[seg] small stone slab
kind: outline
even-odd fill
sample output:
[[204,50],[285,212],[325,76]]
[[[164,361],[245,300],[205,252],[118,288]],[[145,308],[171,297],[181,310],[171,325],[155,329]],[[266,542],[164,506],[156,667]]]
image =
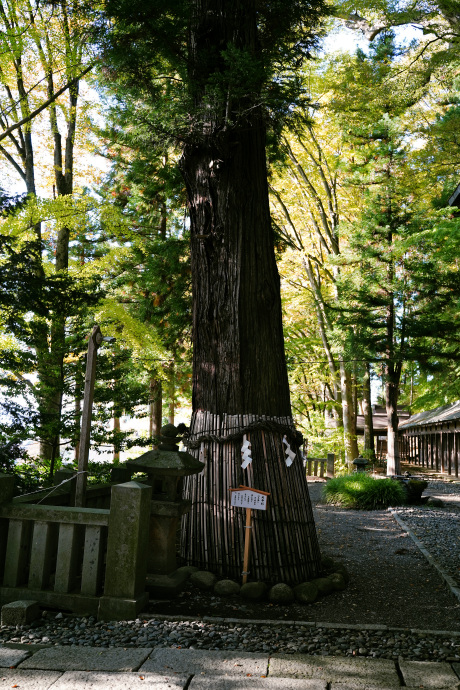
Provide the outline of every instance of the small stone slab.
[[140,672],[153,672],[162,674],[181,673],[215,675],[247,676],[249,674],[256,676],[267,675],[268,655],[253,653],[223,652],[222,651],[156,648],[152,653],[149,658],[141,667]]
[[19,600],[3,605],[1,611],[1,624],[9,626],[14,625],[22,625],[30,623],[37,619],[40,614],[39,606],[37,601],[23,600]]
[[167,598],[175,596],[184,589],[186,583],[190,575],[185,571],[177,571],[169,575],[163,574],[147,574],[146,586],[151,598],[154,597],[163,598]]
[[152,650],[151,648],[142,649],[138,648],[114,648],[106,649],[86,647],[70,647],[57,646],[41,650],[21,664],[21,668],[28,669],[33,669],[69,671],[89,671],[124,672],[137,670],[146,659]]
[[15,667],[29,657],[30,652],[25,650],[14,649],[7,647],[0,646],[0,668],[8,668]]
[[94,672],[65,672],[53,686],[52,690],[129,690],[137,688],[141,688],[144,690],[183,690],[186,686],[190,676],[184,675],[170,676],[154,674],[134,673],[102,673]]
[[439,662],[408,661],[400,659],[399,664],[402,675],[406,686],[412,686],[418,688],[422,686],[426,689],[447,688],[452,687],[459,683],[459,679],[448,663]]
[[54,688],[54,684],[61,674],[59,671],[36,671],[38,670],[25,671],[18,669],[11,670],[9,669],[3,669],[0,673],[0,689],[16,687],[22,690],[47,690],[52,687]]
[[319,679],[269,678],[252,677],[240,678],[235,682],[235,677],[205,676],[194,676],[189,686],[190,690],[296,690],[326,690],[327,686],[326,682]]
[[400,687],[399,678],[394,664],[391,660],[378,659],[312,656],[296,654],[294,655],[274,655],[270,658],[269,671],[270,677],[320,678],[329,682],[345,684],[351,687],[381,688]]
[[[400,690],[401,685],[382,686],[378,685],[366,684],[364,686],[362,682],[354,683],[349,684],[345,679],[343,682],[336,681],[329,684],[329,690],[363,690],[364,687],[367,690]],[[454,688],[444,689],[445,690],[455,690]]]

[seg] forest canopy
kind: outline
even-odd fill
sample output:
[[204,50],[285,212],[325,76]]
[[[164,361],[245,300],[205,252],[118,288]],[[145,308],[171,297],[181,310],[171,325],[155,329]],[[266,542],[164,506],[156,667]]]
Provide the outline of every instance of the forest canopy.
[[[189,421],[193,395],[196,408],[209,405],[219,413],[250,405],[261,415],[265,404],[279,417],[291,412],[313,456],[331,451],[348,461],[357,456],[356,416],[373,402],[385,405],[397,444],[397,405],[415,412],[459,399],[460,211],[448,203],[460,182],[459,3],[339,2],[333,6],[317,0],[249,2],[252,13],[244,26],[238,13],[224,25],[218,11],[208,24],[189,13],[194,4],[178,0],[168,2],[111,0],[96,5],[67,0],[0,0],[0,273],[0,470],[25,462],[25,474],[51,478],[63,460],[74,463],[78,454],[87,339],[94,324],[117,341],[99,351],[92,443],[100,458],[115,462],[155,443],[164,421]],[[283,325],[257,308],[243,317],[227,310],[224,294],[192,304],[192,295],[220,282],[219,271],[232,265],[221,251],[226,216],[235,233],[244,214],[254,228],[266,227],[262,242],[245,245],[241,257],[269,277],[258,299],[283,313]],[[218,331],[222,349],[231,341],[235,318],[241,327],[240,340],[211,374],[200,359],[200,349]],[[345,28],[353,33],[346,50],[334,49]],[[240,381],[267,382],[253,397]],[[221,186],[239,164],[240,186]],[[278,348],[283,363],[270,361],[271,383],[267,371],[270,347]],[[264,153],[260,183],[250,161]],[[251,300],[254,290],[248,278],[239,301]],[[258,201],[268,190],[271,206],[262,212]],[[190,200],[208,194],[211,203],[194,207]],[[238,361],[238,386],[218,385],[216,379],[232,382]],[[228,332],[216,326],[218,313],[226,314]],[[197,183],[205,160],[209,175],[200,187]],[[281,302],[274,295],[280,272]],[[199,368],[207,385],[197,388]],[[270,397],[283,401],[278,411]],[[258,152],[251,148],[258,132]],[[207,153],[197,164],[197,150]]]

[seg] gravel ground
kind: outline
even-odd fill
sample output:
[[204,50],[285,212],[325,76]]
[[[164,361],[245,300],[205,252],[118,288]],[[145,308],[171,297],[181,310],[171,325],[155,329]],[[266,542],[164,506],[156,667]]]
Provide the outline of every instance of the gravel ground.
[[222,624],[194,621],[175,622],[158,620],[144,620],[110,623],[97,622],[93,617],[79,618],[60,615],[49,615],[30,626],[23,626],[17,629],[2,627],[0,633],[3,640],[14,643],[77,646],[114,647],[163,647],[276,653],[306,653],[314,655],[357,656],[393,659],[400,658],[435,661],[460,661],[460,636],[449,634],[433,634],[427,631],[393,630],[356,630],[317,628],[308,625],[280,623],[276,625],[242,623]]
[[454,484],[443,482],[429,482],[429,487],[424,491],[424,496],[432,496],[440,499],[445,503],[441,509],[429,506],[416,506],[398,507],[395,511],[420,540],[435,559],[456,582],[460,587],[460,484]]
[[[271,622],[210,622],[199,619],[175,622],[158,613],[132,621],[108,623],[98,622],[92,617],[80,617],[47,611],[31,625],[0,628],[0,643],[109,647],[168,647],[292,653],[301,652],[315,655],[360,656],[394,659],[399,658],[435,661],[460,661],[460,605],[411,540],[399,527],[387,511],[360,512],[344,510],[321,504],[321,484],[311,484],[310,489],[322,552],[344,562],[351,574],[351,582],[345,591],[336,593],[309,607],[262,607],[264,617],[271,610]],[[446,502],[444,508],[415,507],[398,509],[399,514],[445,568],[458,578],[460,527],[460,486],[432,482],[426,493],[441,498]],[[203,610],[205,599],[198,602],[203,614],[224,614],[213,596],[207,598],[208,610]],[[238,618],[241,610],[247,617],[248,607],[234,600],[231,616]],[[180,606],[189,613],[183,600],[163,604],[172,613]]]

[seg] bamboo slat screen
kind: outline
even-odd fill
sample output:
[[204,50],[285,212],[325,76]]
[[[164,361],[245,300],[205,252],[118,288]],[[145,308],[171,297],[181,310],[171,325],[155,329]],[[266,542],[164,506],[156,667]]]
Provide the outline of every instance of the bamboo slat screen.
[[[245,510],[230,506],[230,488],[236,488],[241,484],[270,493],[267,511],[253,511],[252,555],[249,580],[260,580],[269,583],[282,582],[296,584],[315,577],[319,570],[320,554],[304,469],[299,452],[291,468],[286,466],[282,434],[258,430],[246,434],[252,445],[252,461],[246,470],[241,470],[241,441],[223,443],[207,442],[206,465],[203,473],[187,478],[184,497],[192,501],[192,511],[184,517],[181,553],[184,562],[236,580],[240,579],[243,568],[243,555]],[[262,418],[250,415],[222,416],[200,411],[193,414],[190,432],[190,441],[208,433],[224,436],[237,432],[252,422]],[[293,428],[292,418],[266,418]]]

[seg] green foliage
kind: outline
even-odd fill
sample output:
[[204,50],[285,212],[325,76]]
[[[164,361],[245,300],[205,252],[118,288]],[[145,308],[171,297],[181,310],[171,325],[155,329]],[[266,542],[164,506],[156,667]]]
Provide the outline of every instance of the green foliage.
[[345,508],[367,510],[378,510],[393,506],[400,505],[405,502],[405,494],[404,490],[399,482],[391,479],[376,479],[365,473],[358,472],[351,475],[346,475],[329,480],[324,486],[323,494],[327,503],[341,506]]
[[15,495],[23,495],[35,492],[45,488],[51,487],[51,481],[49,475],[49,464],[45,462],[39,462],[27,456],[27,454],[22,453],[22,459],[14,464],[9,473],[14,474],[15,482]]
[[[135,101],[138,121],[149,124],[152,139],[157,143],[181,144],[186,141],[195,145],[204,138],[202,123],[210,124],[218,138],[223,124],[232,126],[246,118],[249,108],[262,106],[267,119],[279,132],[279,123],[293,117],[292,103],[304,101],[308,93],[299,77],[302,65],[318,42],[321,19],[329,10],[321,0],[296,0],[286,3],[279,0],[257,1],[243,10],[236,5],[223,8],[211,5],[206,9],[206,23],[215,15],[216,30],[221,31],[219,24],[224,16],[226,38],[217,45],[203,34],[202,59],[196,64],[193,57],[198,46],[189,46],[187,39],[190,25],[199,27],[205,13],[183,0],[171,0],[166,3],[155,0],[107,0],[104,10],[105,14],[97,25],[98,40],[103,50],[106,76]],[[247,36],[240,31],[243,16],[245,20]],[[254,35],[257,23],[257,41],[248,41],[248,35]]]
[[[31,199],[17,206],[6,215],[1,225],[0,244],[0,269],[2,273],[2,290],[0,294],[0,387],[2,395],[0,430],[12,447],[28,439],[45,438],[55,443],[54,459],[57,463],[57,439],[61,433],[69,433],[68,419],[55,399],[70,393],[69,375],[72,365],[68,356],[71,337],[64,338],[59,348],[61,363],[57,361],[56,352],[57,348],[52,325],[58,319],[63,322],[67,319],[81,320],[88,310],[97,303],[103,293],[98,284],[99,275],[86,276],[70,271],[53,272],[51,263],[42,263],[42,257],[46,255],[49,245],[38,241],[32,228],[42,222],[61,224],[63,215],[69,216],[69,211],[79,215],[71,201],[47,204]],[[45,407],[44,400],[52,398],[55,404]],[[37,370],[41,374],[37,382]]]

